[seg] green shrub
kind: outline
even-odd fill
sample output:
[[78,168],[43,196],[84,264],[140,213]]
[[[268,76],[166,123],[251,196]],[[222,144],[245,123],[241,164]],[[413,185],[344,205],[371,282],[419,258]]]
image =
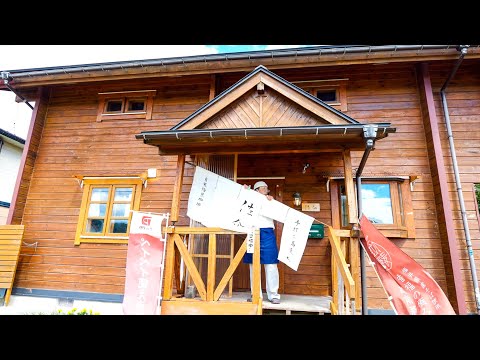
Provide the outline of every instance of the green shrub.
[[94,312],[90,309],[88,310],[85,308],[81,310],[78,310],[77,308],[73,308],[67,311],[60,309],[50,312],[38,312],[26,313],[26,315],[100,315],[100,313],[98,312]]

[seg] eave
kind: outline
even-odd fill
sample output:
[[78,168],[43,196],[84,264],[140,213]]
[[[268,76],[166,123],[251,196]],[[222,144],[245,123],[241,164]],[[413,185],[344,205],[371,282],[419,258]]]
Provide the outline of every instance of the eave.
[[315,126],[255,128],[231,129],[200,129],[186,130],[152,131],[145,132],[135,135],[136,139],[142,139],[146,145],[158,146],[160,154],[176,155],[181,154],[215,154],[238,153],[283,153],[325,151],[340,151],[344,149],[357,150],[365,150],[366,129],[373,127],[377,130],[372,138],[376,142],[395,132],[395,128],[390,127],[390,123],[368,124],[331,125]]
[[[272,70],[287,68],[330,66],[360,64],[376,64],[402,62],[412,62],[447,60],[457,60],[458,52],[453,45],[384,45],[382,46],[344,46],[318,47],[222,54],[171,58],[95,64],[91,64],[34,69],[17,70],[9,71],[12,78],[11,84],[18,88],[22,88],[58,84],[71,84],[98,81],[147,78],[152,77],[177,76],[199,74],[209,74],[235,72],[249,72],[258,65],[263,65]],[[478,46],[470,48],[466,58],[480,58],[480,50]],[[0,89],[4,88],[4,84],[0,84]]]

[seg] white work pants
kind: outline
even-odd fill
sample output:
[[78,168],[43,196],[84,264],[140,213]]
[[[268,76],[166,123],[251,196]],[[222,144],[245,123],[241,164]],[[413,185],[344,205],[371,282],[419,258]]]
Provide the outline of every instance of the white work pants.
[[[266,277],[266,286],[267,296],[270,301],[274,298],[280,299],[280,294],[278,294],[279,284],[279,275],[278,268],[277,264],[264,264],[264,266]],[[251,290],[253,287],[253,265],[249,263],[250,273],[250,282]],[[262,290],[260,286],[260,297],[262,297]],[[260,270],[260,282],[261,280],[261,272]]]

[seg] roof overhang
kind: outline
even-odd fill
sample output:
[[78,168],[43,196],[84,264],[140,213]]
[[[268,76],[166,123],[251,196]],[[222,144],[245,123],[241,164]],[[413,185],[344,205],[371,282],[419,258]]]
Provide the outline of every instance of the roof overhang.
[[[202,55],[105,63],[75,65],[16,70],[5,70],[12,79],[11,84],[18,88],[24,88],[58,84],[71,84],[85,82],[169,76],[178,76],[198,74],[210,74],[230,72],[249,72],[258,65],[265,65],[271,70],[286,68],[346,65],[359,64],[378,64],[400,62],[411,62],[449,60],[456,60],[458,56],[458,51],[454,45],[383,45],[375,46],[353,45],[335,45],[288,49],[267,50],[236,53]],[[469,48],[467,59],[480,58],[480,47]],[[0,82],[0,89],[6,87]]]
[[357,150],[364,150],[366,140],[370,139],[377,141],[386,137],[390,133],[394,133],[397,129],[390,127],[390,123],[374,123],[370,124],[328,125],[317,126],[252,128],[226,129],[201,129],[185,130],[151,131],[143,132],[135,135],[136,139],[143,139],[144,143],[158,147],[160,154],[191,154],[252,153],[282,153],[322,151],[340,151],[344,149]]

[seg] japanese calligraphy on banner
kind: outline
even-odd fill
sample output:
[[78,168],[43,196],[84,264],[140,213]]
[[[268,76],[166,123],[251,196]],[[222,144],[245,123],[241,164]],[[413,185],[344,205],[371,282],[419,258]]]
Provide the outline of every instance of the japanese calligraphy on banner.
[[255,227],[251,227],[249,230],[248,234],[247,232],[246,245],[246,253],[254,253],[255,237]]
[[283,229],[278,259],[294,270],[297,271],[301,259],[303,255],[308,237],[309,231],[314,220],[314,218],[294,209],[290,208],[287,213]]
[[252,226],[256,226],[257,219],[263,202],[267,201],[265,196],[242,186],[240,186],[241,190],[236,199],[232,199],[225,203],[225,208],[221,212],[216,214],[220,219],[220,227],[234,231],[245,232],[249,232]]
[[424,268],[384,236],[363,214],[360,221],[360,226],[365,238],[361,238],[362,245],[371,260],[374,264],[376,272],[386,292],[391,299],[391,304],[398,315],[456,315],[446,296],[438,284]]
[[197,166],[195,172],[191,189],[189,196],[187,211],[187,216],[196,221],[203,223],[209,220],[213,203],[216,188],[219,175]]
[[254,243],[252,228],[256,226],[260,214],[285,224],[283,229],[278,259],[296,271],[303,254],[308,238],[309,231],[313,222],[314,218],[293,209],[276,200],[269,200],[263,195],[250,189],[245,189],[242,185],[197,166],[194,176],[188,203],[187,215],[192,219],[199,222],[208,227],[216,227],[239,232],[247,233],[247,253],[253,253]]
[[[162,227],[168,226],[168,214],[155,214],[133,211],[128,242],[125,289],[123,303],[123,311],[125,315],[154,315],[159,305],[164,262],[166,234],[162,238]],[[164,220],[165,224],[161,225]]]

